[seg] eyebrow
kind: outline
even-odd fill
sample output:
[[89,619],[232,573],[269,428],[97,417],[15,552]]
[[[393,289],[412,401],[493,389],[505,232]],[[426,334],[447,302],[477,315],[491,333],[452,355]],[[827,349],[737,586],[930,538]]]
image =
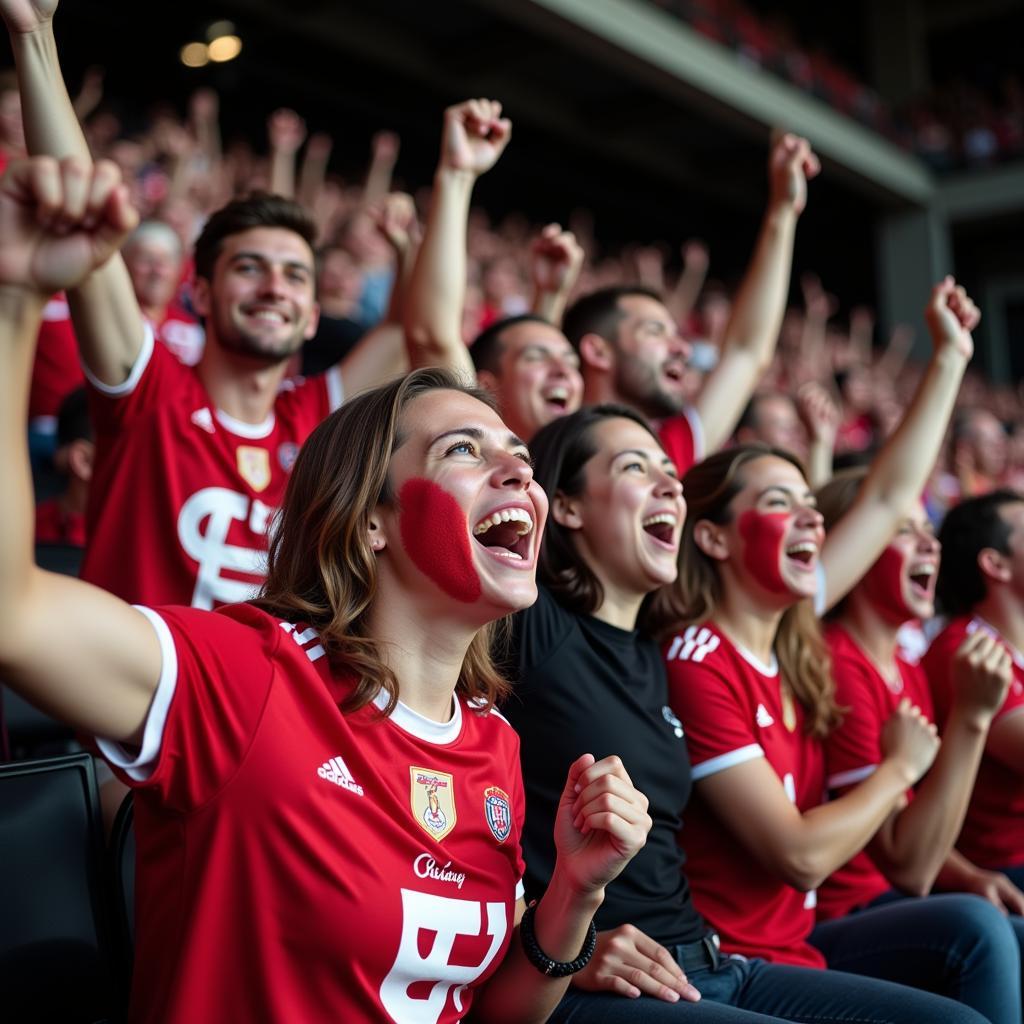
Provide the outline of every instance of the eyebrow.
[[[653,461],[650,454],[640,449],[625,449],[616,453],[614,457],[616,459],[623,455],[633,455],[638,456],[649,462]],[[661,465],[675,469],[675,465],[670,457],[663,453],[659,461]]]
[[[232,255],[230,262],[232,263],[242,260],[253,260],[263,263],[272,263],[274,260],[261,253],[252,251],[239,251]],[[312,266],[304,261],[296,259],[289,259],[284,261],[284,266],[300,268],[312,274]]]
[[[429,447],[433,447],[445,438],[457,435],[470,437],[475,440],[482,441],[486,433],[479,427],[465,426],[446,431],[434,437],[429,443]],[[513,433],[508,433],[506,440],[508,447],[528,447],[525,442]]]
[[[770,485],[757,494],[757,500],[773,491],[778,491],[792,498],[797,498],[801,496],[794,489],[780,485]],[[802,493],[804,498],[810,498],[816,502],[816,497],[811,489],[808,489]]]

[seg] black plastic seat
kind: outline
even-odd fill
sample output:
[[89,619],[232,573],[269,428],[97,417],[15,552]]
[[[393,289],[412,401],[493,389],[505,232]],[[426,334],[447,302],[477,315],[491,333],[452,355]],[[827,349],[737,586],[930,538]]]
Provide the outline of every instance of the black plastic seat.
[[92,758],[85,754],[0,765],[0,1020],[69,1024],[113,1019],[119,1016],[113,977],[101,815]]
[[117,950],[117,968],[118,982],[125,993],[129,992],[134,953],[135,920],[134,907],[136,846],[133,824],[133,795],[130,791],[121,803],[113,824],[109,840],[109,853],[111,868],[111,883],[115,938]]

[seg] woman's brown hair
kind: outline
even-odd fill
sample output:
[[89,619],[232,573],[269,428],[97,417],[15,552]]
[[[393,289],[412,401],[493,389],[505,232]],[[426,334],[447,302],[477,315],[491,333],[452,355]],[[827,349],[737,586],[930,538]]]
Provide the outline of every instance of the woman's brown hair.
[[[398,699],[398,681],[384,660],[379,642],[369,634],[368,614],[376,589],[377,563],[369,542],[369,521],[377,504],[395,502],[388,475],[391,456],[405,442],[400,429],[402,415],[409,403],[431,390],[444,389],[465,393],[493,408],[493,401],[485,392],[462,385],[455,374],[439,369],[423,369],[353,398],[324,420],[304,443],[291,474],[282,508],[271,537],[266,580],[255,604],[277,617],[310,623],[320,633],[320,640],[333,664],[356,675],[356,686],[341,708],[350,713],[373,701],[382,690],[389,698],[384,714],[392,712]],[[469,699],[481,700],[488,707],[505,694],[508,685],[493,663],[490,650],[496,624],[492,623],[478,631],[464,659],[456,690]]]
[[[744,467],[757,460],[771,455],[789,462],[805,474],[802,465],[790,452],[762,444],[748,444],[722,451],[693,466],[682,479],[688,508],[680,545],[678,581],[659,590],[644,613],[642,626],[661,640],[684,625],[712,620],[723,595],[717,562],[702,551],[694,539],[695,525],[703,519],[721,525],[729,523],[733,517],[732,501],[745,485]],[[804,598],[784,612],[776,635],[774,648],[782,677],[806,713],[806,732],[816,737],[823,737],[841,721],[841,710],[836,703],[829,656],[811,600]]]

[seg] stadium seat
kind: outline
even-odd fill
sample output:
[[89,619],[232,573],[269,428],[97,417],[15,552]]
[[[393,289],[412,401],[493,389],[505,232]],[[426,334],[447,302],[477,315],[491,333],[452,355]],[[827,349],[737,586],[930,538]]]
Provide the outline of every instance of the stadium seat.
[[109,840],[109,851],[111,868],[113,920],[117,950],[117,968],[118,982],[127,994],[129,989],[133,962],[134,940],[134,907],[136,847],[133,824],[133,795],[129,792],[122,802],[114,821]]
[[118,1019],[113,979],[100,806],[92,759],[85,753],[0,766],[0,935],[0,1020],[74,1024]]

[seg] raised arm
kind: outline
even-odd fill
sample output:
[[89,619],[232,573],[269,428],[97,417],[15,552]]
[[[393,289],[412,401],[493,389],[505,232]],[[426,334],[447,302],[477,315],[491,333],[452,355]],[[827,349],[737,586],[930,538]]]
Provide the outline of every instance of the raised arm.
[[543,228],[538,237],[532,241],[530,253],[530,267],[534,290],[531,308],[533,313],[542,317],[554,326],[559,327],[570,295],[577,282],[584,259],[584,252],[571,231],[563,230],[559,224],[553,223]]
[[270,115],[267,122],[267,129],[270,152],[270,191],[291,198],[296,198],[296,168],[297,152],[306,137],[306,126],[302,118],[292,110],[283,107]]
[[965,369],[974,351],[971,332],[981,318],[978,309],[950,276],[934,287],[925,315],[933,346],[933,356],[901,423],[875,459],[852,507],[829,532],[821,556],[826,578],[825,609],[832,606],[845,595],[881,553],[891,537],[898,522],[920,496],[935,463]]
[[[0,9],[9,30],[18,76],[28,153],[58,158],[75,157],[82,172],[79,182],[69,181],[69,189],[84,189],[84,173],[91,165],[91,156],[62,77],[51,22],[58,0],[0,0]],[[100,382],[113,386],[125,382],[141,350],[146,330],[126,268],[118,255],[68,293],[80,354],[85,365]]]
[[713,452],[726,443],[763,374],[770,364],[779,333],[788,295],[796,223],[806,204],[808,180],[819,172],[821,166],[806,140],[786,134],[773,145],[769,162],[770,198],[752,258],[736,298],[724,335],[721,358],[709,376],[695,404],[702,424],[708,452]]
[[476,179],[496,163],[512,134],[510,121],[501,117],[501,103],[476,98],[446,109],[441,150],[424,237],[410,283],[404,325],[411,369],[437,365],[453,370],[469,380],[476,379],[472,361],[461,336],[461,317],[465,298],[467,221],[471,195]]
[[31,473],[24,436],[29,377],[43,305],[51,293],[72,286],[111,256],[137,222],[116,166],[104,162],[91,169],[72,156],[60,162],[44,157],[12,164],[0,186],[0,398],[0,446],[6,453],[0,489],[0,676],[28,700],[79,729],[117,741],[137,741],[161,671],[161,657],[156,633],[141,613],[115,597],[74,578],[44,572],[34,565]]

